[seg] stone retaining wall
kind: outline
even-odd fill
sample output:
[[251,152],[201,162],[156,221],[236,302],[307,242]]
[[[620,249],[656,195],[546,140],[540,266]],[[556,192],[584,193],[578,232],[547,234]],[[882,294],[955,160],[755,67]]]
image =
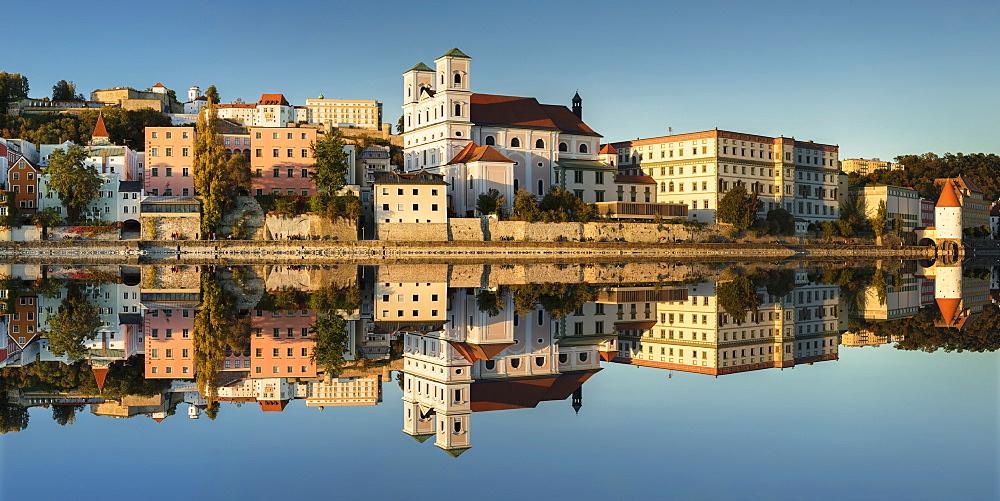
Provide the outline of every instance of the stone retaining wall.
[[378,223],[378,237],[380,241],[433,242],[446,242],[449,238],[449,227],[448,223]]
[[483,223],[481,219],[477,218],[451,218],[449,221],[449,240],[454,241],[483,241],[486,239],[483,230]]
[[261,236],[266,240],[284,240],[290,236],[317,237],[328,240],[341,241],[357,241],[357,225],[346,220],[331,221],[324,217],[313,214],[303,214],[295,216],[290,216],[269,214],[265,217],[264,230]]

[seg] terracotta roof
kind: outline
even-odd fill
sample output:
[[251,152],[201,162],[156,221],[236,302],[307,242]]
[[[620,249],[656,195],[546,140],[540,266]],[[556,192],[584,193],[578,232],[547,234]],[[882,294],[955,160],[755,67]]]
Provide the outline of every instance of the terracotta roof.
[[109,137],[105,125],[102,114],[99,114],[99,116],[95,126],[95,128],[92,134],[92,137]]
[[953,326],[954,318],[960,304],[961,300],[957,298],[935,298],[936,302],[939,308],[946,326]]
[[157,422],[161,422],[166,418],[161,417],[157,418],[151,418],[155,421]]
[[491,146],[480,146],[475,143],[470,143],[447,164],[452,164],[476,162],[499,162],[514,163],[514,161],[508,158]]
[[602,361],[611,362],[614,358],[617,355],[618,351],[599,351],[599,354]]
[[616,149],[610,144],[606,144],[600,149],[599,154],[610,154],[615,155],[618,153]]
[[266,105],[278,105],[291,106],[286,100],[283,94],[263,94],[257,104]]
[[251,104],[243,103],[230,103],[228,104],[219,104],[215,105],[215,108],[247,108],[252,109],[256,108],[257,104],[249,103]]
[[633,330],[645,330],[650,329],[656,325],[656,321],[632,321],[630,322],[617,322],[614,324],[616,331]]
[[532,128],[558,130],[569,133],[600,136],[566,107],[561,105],[542,105],[535,98],[484,94],[471,94],[471,121],[479,125],[500,125],[525,128]]
[[158,82],[158,83],[153,86],[154,88],[159,87],[166,87],[163,84]]
[[258,401],[263,412],[279,412],[283,411],[289,400],[269,401],[262,401]]
[[616,174],[615,179],[615,183],[627,183],[650,184],[656,184],[656,181],[650,176],[629,175],[621,174]]
[[106,377],[109,369],[106,367],[93,367],[92,369],[98,388],[103,391],[103,387],[105,383]]
[[479,360],[489,360],[495,357],[507,348],[514,345],[514,343],[484,344],[478,344],[462,342],[449,342],[449,344],[463,355],[470,363]]
[[598,370],[594,370],[539,377],[532,377],[516,379],[506,379],[497,381],[481,380],[471,386],[470,408],[474,412],[483,412],[488,411],[536,407],[538,403],[542,401],[563,400],[567,398]]
[[944,186],[943,184],[941,194],[937,202],[936,207],[962,207],[955,192],[955,187],[951,179],[945,181]]

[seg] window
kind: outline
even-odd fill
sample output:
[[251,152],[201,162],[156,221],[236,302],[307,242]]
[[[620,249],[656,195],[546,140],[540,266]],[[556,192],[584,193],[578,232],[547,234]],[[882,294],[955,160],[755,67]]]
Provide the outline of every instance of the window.
[[495,140],[493,136],[486,136],[485,141],[484,140],[485,145],[495,145]]
[[172,148],[170,147],[166,147],[165,150],[165,156],[169,157],[172,156]]
[[277,148],[273,148],[272,151],[272,157],[279,157],[279,149]]
[[579,153],[588,153],[588,147],[586,143],[581,143],[579,147]]
[[510,142],[510,146],[513,148],[519,148],[520,146],[520,142],[519,138],[514,137],[516,138],[512,138]]
[[567,143],[561,141],[558,148],[560,152],[568,152],[568,147]]
[[543,149],[545,147],[544,142],[542,139],[538,139],[535,143],[535,148],[539,149]]

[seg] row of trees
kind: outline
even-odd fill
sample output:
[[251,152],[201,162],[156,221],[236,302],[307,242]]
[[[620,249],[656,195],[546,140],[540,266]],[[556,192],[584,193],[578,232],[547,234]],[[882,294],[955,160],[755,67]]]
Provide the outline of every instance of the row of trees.
[[[513,206],[513,219],[531,222],[588,222],[600,219],[600,215],[596,206],[587,203],[570,191],[554,186],[541,200],[536,203],[536,196],[525,189],[519,190],[515,195]],[[500,197],[495,203],[502,203],[504,198]],[[484,208],[489,208],[489,204],[484,204]],[[479,202],[483,201],[481,196]],[[491,196],[488,192],[487,196]]]
[[56,144],[69,141],[79,144],[89,143],[99,115],[103,115],[105,125],[112,143],[125,145],[136,151],[145,151],[144,127],[162,127],[171,125],[170,118],[154,109],[127,110],[120,108],[108,107],[104,108],[84,111],[77,115],[54,113],[26,115],[15,118],[9,117],[5,123],[0,123],[0,136],[8,138],[22,138],[37,144]]

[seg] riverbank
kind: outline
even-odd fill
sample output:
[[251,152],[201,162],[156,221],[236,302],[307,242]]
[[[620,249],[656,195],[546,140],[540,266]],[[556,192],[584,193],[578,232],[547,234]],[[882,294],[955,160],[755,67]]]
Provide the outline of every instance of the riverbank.
[[617,242],[468,242],[399,242],[365,241],[339,243],[328,241],[74,241],[0,242],[0,255],[11,261],[73,261],[88,260],[125,263],[150,263],[162,261],[198,263],[211,262],[341,262],[374,263],[389,261],[462,262],[612,261],[702,259],[730,261],[737,260],[782,260],[803,258],[829,260],[876,259],[932,259],[936,257],[936,248],[922,246],[884,247],[869,245],[809,245],[730,243],[664,243],[660,244]]

